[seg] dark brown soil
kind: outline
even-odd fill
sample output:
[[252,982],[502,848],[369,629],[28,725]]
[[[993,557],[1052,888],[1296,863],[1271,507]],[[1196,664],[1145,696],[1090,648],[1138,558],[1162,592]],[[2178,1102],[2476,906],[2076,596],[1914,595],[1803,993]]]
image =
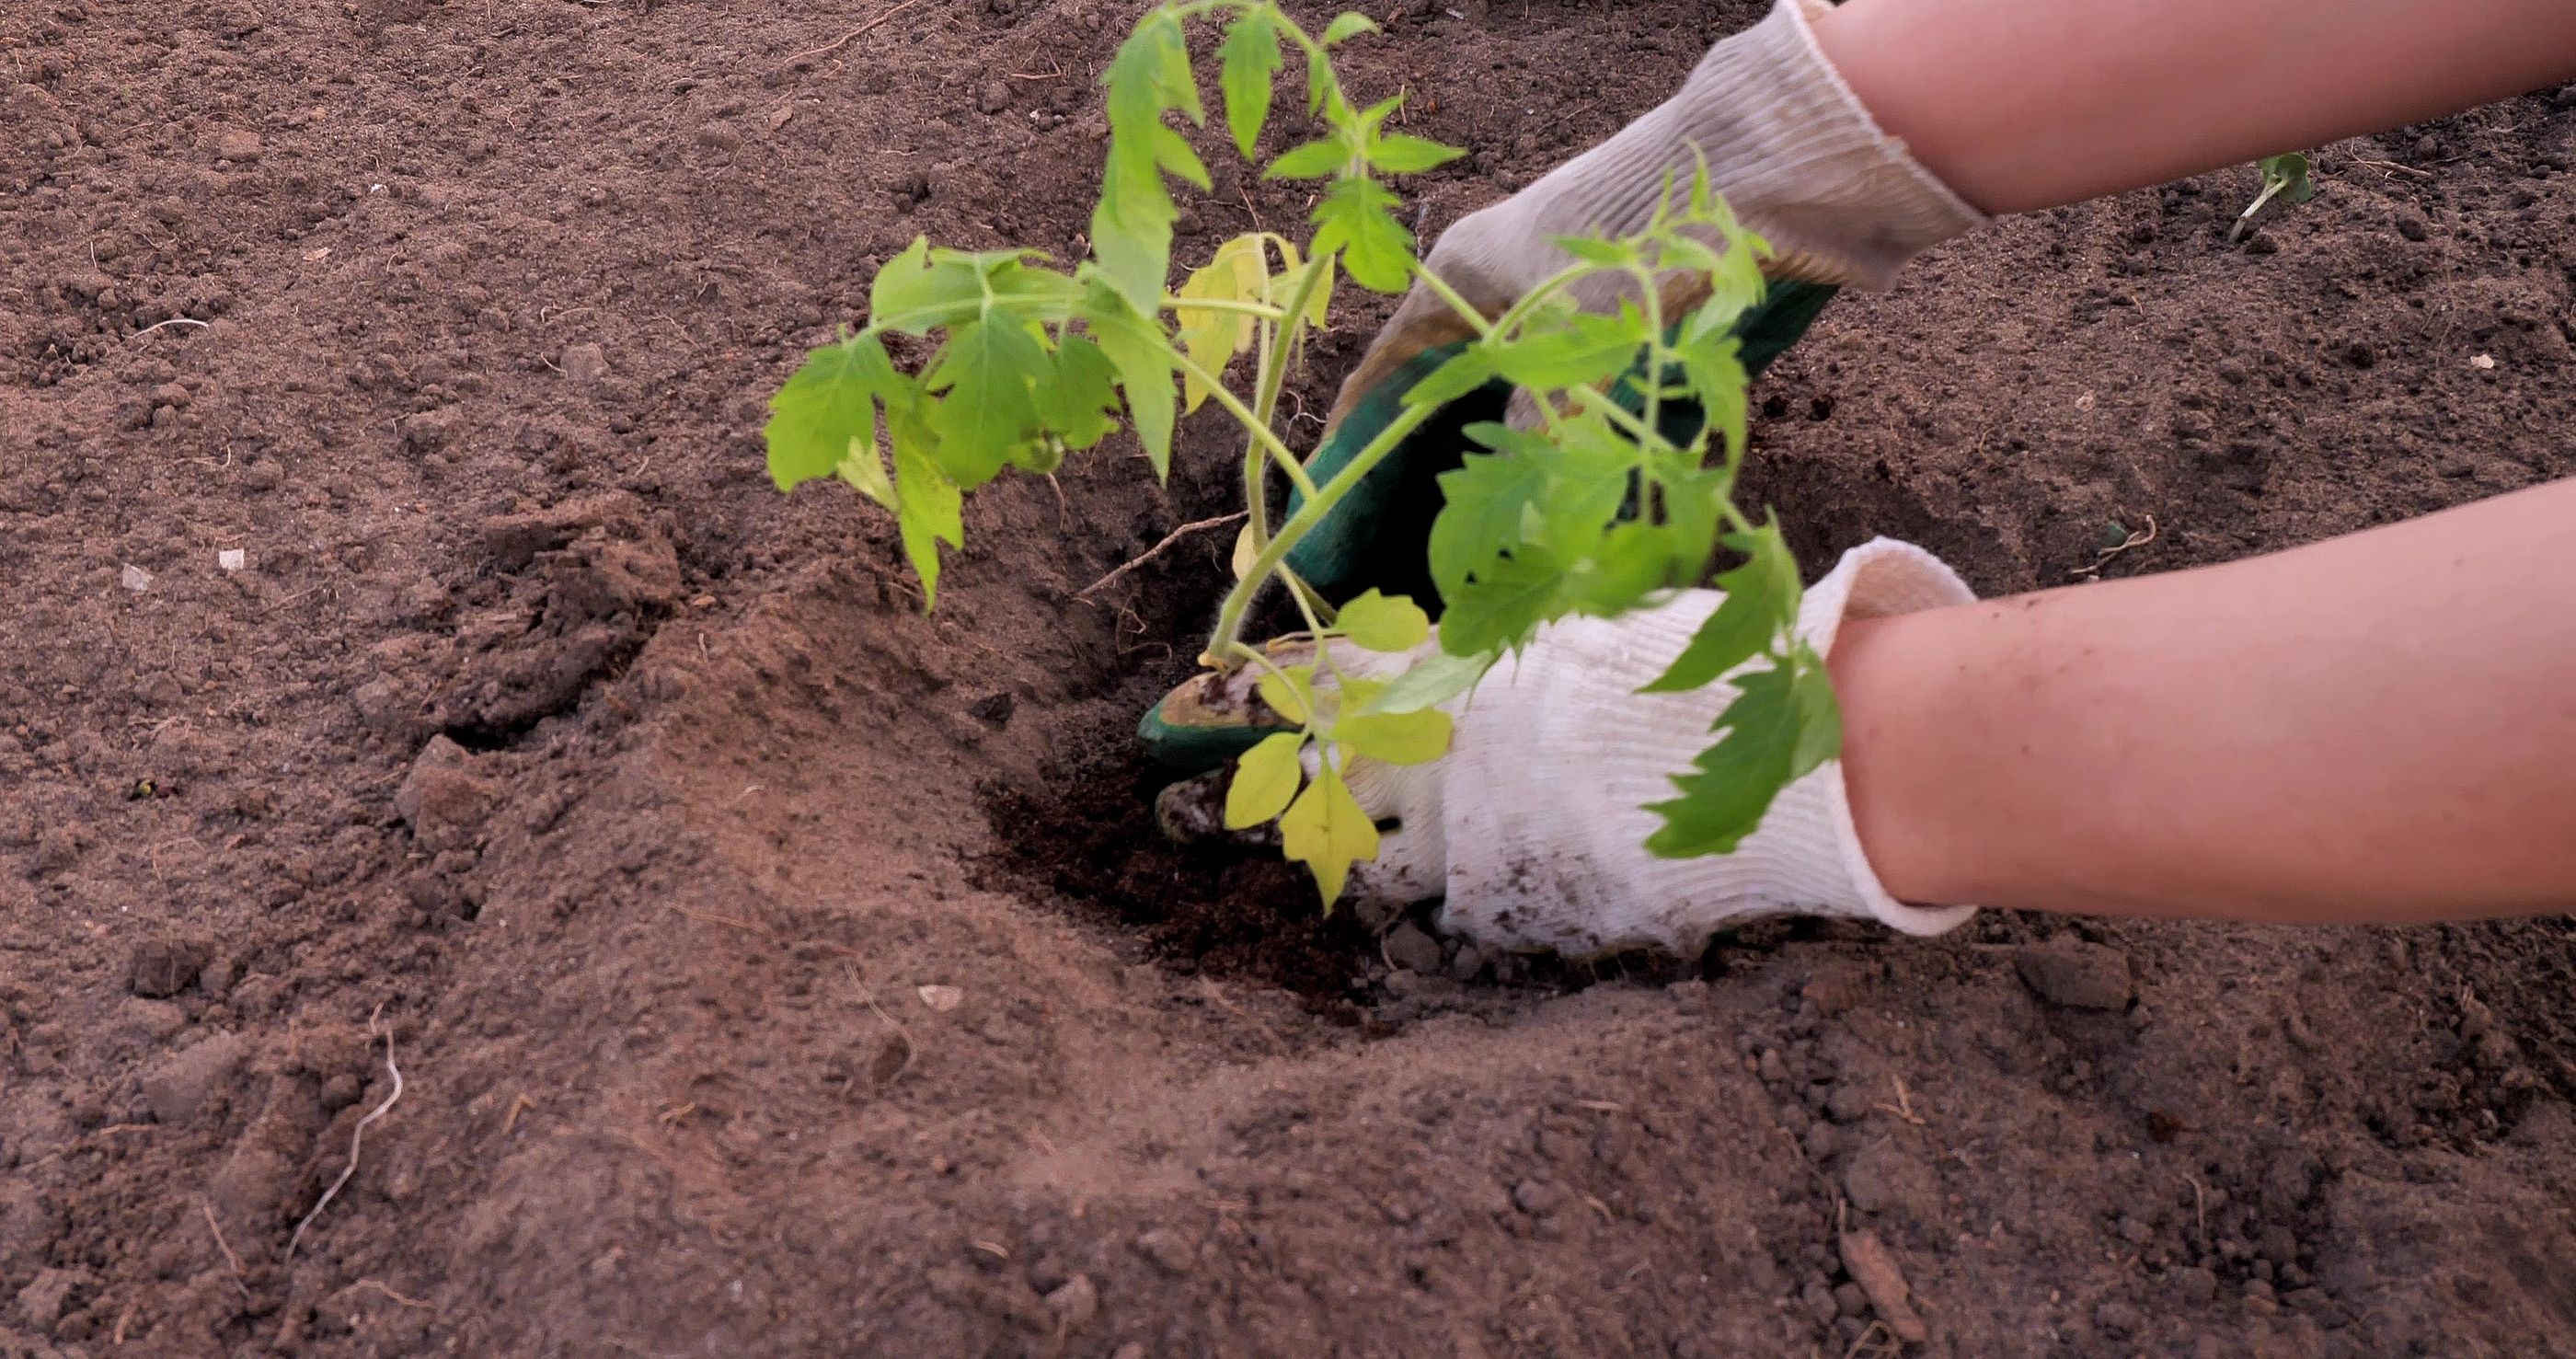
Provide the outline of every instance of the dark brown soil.
[[[775,495],[759,467],[760,401],[910,237],[1076,251],[1101,127],[1093,79],[1133,9],[1084,0],[918,6],[827,52],[883,4],[44,0],[0,7],[0,905],[0,1354],[1885,1356],[1897,1351],[1852,1276],[1873,1233],[1931,1328],[1916,1355],[2576,1355],[2576,935],[2564,919],[2449,929],[2284,931],[1992,917],[1931,943],[1808,924],[1731,940],[1697,971],[1457,980],[1390,970],[1371,929],[1292,913],[1293,879],[1147,844],[1116,744],[1204,622],[1223,544],[1195,543],[1087,606],[1074,593],[1227,496],[1227,448],[1200,429],[1168,490],[1120,455],[982,495],[935,617],[920,616],[885,519],[846,494]],[[2011,222],[1932,257],[1891,296],[1843,301],[1765,384],[1759,478],[1812,565],[1872,531],[1926,542],[1990,592],[2061,581],[2126,528],[2158,528],[2105,572],[2163,570],[2295,543],[2574,473],[2568,319],[2576,272],[2575,100],[2543,96],[2326,152],[2323,195],[2236,250],[2221,240],[2250,171]],[[1407,3],[1349,73],[1475,156],[1420,183],[1433,228],[1616,128],[1754,5]],[[1182,247],[1297,216],[1295,198],[1225,170]],[[1302,395],[1312,409],[1375,319],[1350,308]],[[348,1183],[289,1246],[376,1109]]]

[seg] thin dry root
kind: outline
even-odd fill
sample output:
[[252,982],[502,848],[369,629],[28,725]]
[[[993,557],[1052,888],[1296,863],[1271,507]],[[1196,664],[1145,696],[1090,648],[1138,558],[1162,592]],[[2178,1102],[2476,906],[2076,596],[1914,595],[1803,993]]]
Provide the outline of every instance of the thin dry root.
[[201,1199],[201,1208],[215,1243],[226,1262],[238,1288],[248,1297],[250,1293],[241,1261],[226,1241],[210,1202]]
[[295,1228],[290,1237],[287,1257],[292,1260],[306,1231],[353,1176],[359,1165],[359,1156],[366,1128],[386,1114],[403,1094],[404,1080],[395,1062],[391,1030],[380,1024],[381,1006],[369,1019],[370,1032],[381,1036],[385,1043],[385,1064],[393,1083],[393,1089],[382,1103],[361,1118],[352,1131],[352,1143],[347,1165]]
[[1118,567],[1077,594],[1076,599],[1086,599],[1122,578],[1163,552],[1187,535],[1241,521],[1247,517],[1249,511],[1238,511],[1231,514],[1187,523],[1173,530],[1146,552]]

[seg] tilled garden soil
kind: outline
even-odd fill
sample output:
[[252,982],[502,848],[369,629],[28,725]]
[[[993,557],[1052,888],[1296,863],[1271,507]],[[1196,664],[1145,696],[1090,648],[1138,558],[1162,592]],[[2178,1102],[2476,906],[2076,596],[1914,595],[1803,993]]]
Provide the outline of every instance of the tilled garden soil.
[[[1076,594],[1181,523],[1227,510],[1229,448],[1198,428],[1168,489],[1123,451],[985,493],[930,618],[879,514],[836,488],[778,497],[760,466],[761,401],[909,238],[1078,253],[1103,124],[1094,77],[1135,11],[1126,3],[22,0],[0,16],[0,1354],[1399,1356],[2576,1355],[2576,937],[2565,920],[2417,930],[2270,930],[1989,916],[1939,941],[1798,923],[1738,935],[1702,961],[1567,971],[1306,914],[1292,878],[1153,842],[1121,743],[1139,705],[1178,674],[1211,607],[1223,534],[1190,540],[1086,601]],[[2171,569],[2310,540],[2574,473],[2568,317],[2576,262],[2576,100],[2544,94],[2324,154],[2324,193],[2235,249],[2222,240],[2250,170],[2007,223],[1927,259],[1892,296],[1844,300],[1763,385],[1756,463],[1810,567],[1877,531],[1929,544],[1990,593],[2061,582],[2134,532],[2102,574]],[[1632,117],[1752,6],[1411,0],[1348,63],[1359,91],[1411,93],[1406,125],[1474,152],[1417,184],[1432,231]],[[1300,216],[1300,197],[1224,169],[1181,249]],[[1343,311],[1301,396],[1315,409],[1376,318]]]

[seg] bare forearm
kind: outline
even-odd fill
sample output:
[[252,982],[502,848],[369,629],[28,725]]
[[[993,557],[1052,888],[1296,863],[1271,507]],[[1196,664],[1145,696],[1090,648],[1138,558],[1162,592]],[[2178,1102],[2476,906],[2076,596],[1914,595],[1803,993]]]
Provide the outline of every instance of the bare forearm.
[[1866,852],[1891,892],[1913,902],[2269,920],[2419,920],[2576,909],[2576,481],[2562,482],[2380,530],[2233,564],[1851,625],[1831,657],[1846,716],[1845,771]]
[[1949,187],[1990,213],[2008,213],[2070,203],[2456,111],[2576,76],[2576,3],[2546,0],[1852,0],[1814,23],[1817,40],[1867,108]]

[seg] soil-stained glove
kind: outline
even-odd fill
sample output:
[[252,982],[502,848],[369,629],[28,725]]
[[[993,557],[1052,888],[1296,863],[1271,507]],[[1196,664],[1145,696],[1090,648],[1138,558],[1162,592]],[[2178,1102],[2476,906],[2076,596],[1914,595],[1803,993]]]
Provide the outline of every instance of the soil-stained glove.
[[[1505,659],[1469,695],[1445,705],[1455,722],[1450,754],[1430,764],[1398,767],[1361,759],[1346,771],[1354,796],[1383,829],[1378,859],[1354,867],[1353,897],[1396,904],[1445,897],[1441,927],[1486,945],[1587,957],[1645,945],[1695,955],[1716,931],[1757,916],[1800,913],[1875,919],[1906,933],[1927,935],[1952,928],[1972,915],[1974,907],[1918,908],[1895,901],[1880,885],[1858,840],[1839,761],[1828,762],[1780,793],[1757,830],[1731,854],[1682,859],[1651,856],[1643,844],[1660,823],[1645,805],[1672,797],[1671,775],[1687,771],[1734,692],[1724,681],[1688,693],[1637,693],[1668,666],[1723,598],[1717,591],[1684,591],[1662,607],[1614,620],[1573,619],[1544,628],[1516,660]],[[1893,615],[1968,602],[1975,597],[1946,565],[1917,546],[1880,538],[1855,549],[1805,594],[1797,632],[1819,655],[1828,655],[1844,619]],[[1215,828],[1221,787],[1212,779],[1166,791],[1163,821],[1179,834]],[[1338,650],[1336,663],[1354,677],[1401,669],[1411,658]]]
[[[1781,0],[1766,20],[1713,46],[1673,98],[1510,198],[1464,217],[1442,235],[1424,261],[1431,271],[1491,315],[1572,261],[1551,239],[1571,235],[1624,235],[1645,226],[1672,182],[1687,185],[1700,164],[1742,222],[1769,240],[1778,254],[1765,271],[1777,278],[1884,289],[1911,257],[1986,220],[1911,157],[1904,144],[1883,132],[1820,50],[1809,20],[1832,9],[1827,0]],[[1463,324],[1442,300],[1420,289],[1407,297],[1343,387],[1336,411],[1346,411],[1419,352],[1466,335]],[[1580,300],[1606,308],[1615,295]],[[1603,276],[1596,285],[1616,289],[1618,280]]]

